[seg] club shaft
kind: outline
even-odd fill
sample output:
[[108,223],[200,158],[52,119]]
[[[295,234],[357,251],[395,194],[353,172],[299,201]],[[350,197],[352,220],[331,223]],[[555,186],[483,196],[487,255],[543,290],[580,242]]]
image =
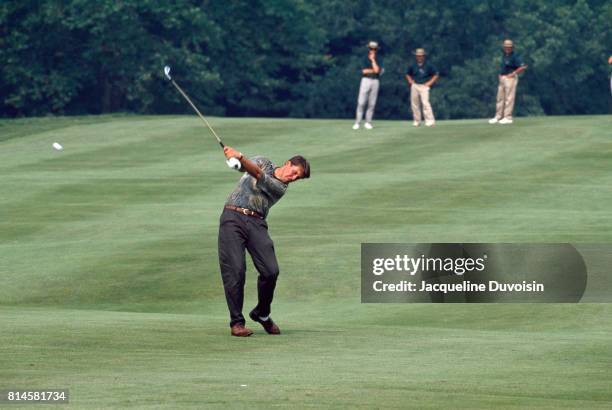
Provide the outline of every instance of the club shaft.
[[222,148],[226,147],[225,146],[221,140],[212,127],[206,119],[200,112],[193,102],[190,99],[187,95],[181,88],[174,80],[170,80],[175,87],[191,106],[206,125],[211,132],[215,137]]

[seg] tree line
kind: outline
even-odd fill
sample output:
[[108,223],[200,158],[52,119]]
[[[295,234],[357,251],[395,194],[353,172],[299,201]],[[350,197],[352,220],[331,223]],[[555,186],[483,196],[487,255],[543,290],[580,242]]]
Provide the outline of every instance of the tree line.
[[409,89],[403,77],[416,47],[424,47],[442,75],[430,98],[438,119],[488,117],[493,114],[502,39],[511,37],[517,51],[529,66],[518,87],[516,115],[555,115],[610,113],[609,66],[606,59],[612,52],[612,2],[605,0],[437,0],[423,1],[264,0],[242,1],[148,0],[6,0],[0,6],[0,113],[1,117],[122,112],[149,113],[184,113],[190,110],[163,78],[162,66],[170,64],[177,80],[208,115],[341,118],[353,116],[366,41],[378,40],[385,67],[375,118],[409,118]]

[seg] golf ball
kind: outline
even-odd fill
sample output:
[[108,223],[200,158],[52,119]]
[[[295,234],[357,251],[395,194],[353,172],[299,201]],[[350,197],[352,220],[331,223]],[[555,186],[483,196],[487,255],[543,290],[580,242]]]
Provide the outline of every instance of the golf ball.
[[58,151],[62,151],[63,150],[63,146],[57,142],[54,142],[52,145],[54,149]]

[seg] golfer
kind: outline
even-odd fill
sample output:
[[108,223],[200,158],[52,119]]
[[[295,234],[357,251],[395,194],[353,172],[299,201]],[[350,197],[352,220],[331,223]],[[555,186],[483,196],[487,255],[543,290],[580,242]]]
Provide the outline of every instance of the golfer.
[[371,123],[373,118],[376,103],[379,90],[379,79],[384,70],[382,60],[377,54],[379,47],[378,43],[374,41],[370,41],[367,46],[368,48],[368,56],[363,62],[361,71],[362,75],[359,91],[356,113],[356,121],[352,129],[359,130],[367,102],[367,110],[365,113],[365,122],[364,127],[369,130],[373,128]]
[[516,90],[518,82],[518,75],[524,71],[528,67],[523,62],[518,55],[514,53],[514,49],[513,42],[508,39],[503,41],[503,56],[502,54],[496,105],[496,112],[495,117],[489,120],[489,124],[512,124],[513,121],[512,116],[515,100]]
[[418,127],[422,119],[421,110],[421,104],[425,120],[425,125],[428,127],[434,126],[435,122],[434,114],[429,101],[429,95],[431,86],[436,82],[439,77],[438,70],[431,64],[426,61],[426,51],[422,48],[417,48],[413,53],[415,56],[416,62],[408,68],[405,78],[409,84],[411,95],[411,107],[413,115],[413,126]]
[[[608,59],[608,64],[611,65],[612,65],[612,57],[611,55]],[[611,89],[611,94],[612,92],[612,75],[611,73],[610,85]]]
[[252,320],[261,324],[268,334],[280,334],[280,330],[270,317],[271,305],[279,271],[273,243],[269,235],[266,220],[269,209],[285,194],[289,183],[311,176],[309,162],[301,156],[294,156],[280,167],[276,167],[269,159],[259,156],[251,160],[231,147],[225,146],[224,151],[226,158],[237,158],[241,165],[241,170],[246,171],[227,200],[220,219],[218,246],[220,267],[230,318],[231,335],[241,337],[251,336],[252,331],[245,326],[245,319],[242,315],[246,266],[244,249],[248,251],[259,274],[257,286],[258,292],[258,305],[248,314]]

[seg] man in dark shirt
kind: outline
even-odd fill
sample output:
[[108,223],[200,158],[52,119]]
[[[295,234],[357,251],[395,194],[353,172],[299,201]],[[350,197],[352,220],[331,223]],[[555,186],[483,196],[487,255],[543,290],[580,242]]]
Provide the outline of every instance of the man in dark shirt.
[[362,62],[361,72],[362,76],[360,84],[356,114],[356,120],[353,126],[354,131],[359,129],[361,120],[362,120],[366,104],[366,102],[368,107],[365,115],[365,122],[364,127],[369,130],[373,128],[371,124],[379,90],[379,76],[384,72],[382,60],[377,54],[378,48],[378,43],[371,40],[368,44],[368,57]]
[[227,200],[220,219],[218,246],[220,267],[226,299],[230,314],[231,335],[241,337],[250,336],[253,332],[245,326],[245,319],[242,313],[246,267],[245,256],[245,248],[249,253],[258,272],[258,305],[248,314],[252,320],[261,324],[268,334],[280,334],[280,330],[270,317],[271,305],[279,270],[273,243],[269,235],[266,219],[269,209],[285,194],[289,183],[310,176],[310,164],[301,156],[294,156],[280,167],[276,167],[269,159],[259,156],[250,160],[234,149],[226,146],[224,152],[227,158],[237,158],[240,162],[242,171],[246,171]]
[[[608,64],[611,65],[612,65],[612,57],[611,55],[608,59]],[[612,92],[612,76],[611,74],[610,84],[611,90],[611,94]],[[611,71],[612,73],[612,70]]]
[[416,62],[408,68],[405,78],[409,84],[411,92],[411,106],[413,114],[413,126],[418,127],[422,119],[421,112],[421,106],[422,104],[425,121],[425,125],[429,127],[435,125],[435,118],[429,100],[429,94],[431,86],[438,80],[439,74],[436,68],[431,64],[426,61],[426,51],[422,48],[417,48],[414,53]]
[[510,39],[503,42],[503,53],[500,66],[499,81],[496,104],[496,113],[495,117],[489,120],[489,124],[511,124],[513,121],[512,116],[515,100],[516,90],[518,82],[518,74],[522,73],[527,67],[516,53],[514,53],[513,43]]

